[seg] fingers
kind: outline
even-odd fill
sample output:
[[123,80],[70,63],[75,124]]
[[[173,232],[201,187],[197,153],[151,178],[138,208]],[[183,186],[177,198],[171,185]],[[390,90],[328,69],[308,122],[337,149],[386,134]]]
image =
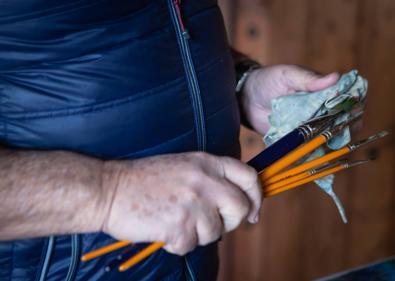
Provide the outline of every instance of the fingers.
[[315,91],[319,91],[334,85],[339,79],[339,74],[337,73],[333,73],[323,76],[317,76],[311,79],[306,85],[306,90],[309,91],[313,92]]
[[198,242],[198,238],[197,236],[196,229],[193,227],[185,227],[187,228],[173,230],[178,232],[171,240],[167,242],[163,248],[168,252],[174,254],[182,256],[193,250],[196,246]]
[[259,213],[262,201],[262,196],[261,187],[255,170],[239,161],[228,157],[221,157],[221,162],[223,166],[225,178],[242,190],[250,201],[250,206],[248,214],[248,220],[250,223],[254,223],[258,222],[259,218]]
[[268,132],[270,128],[269,117],[272,112],[271,109],[263,108],[265,107],[260,107],[260,108],[254,105],[250,105],[250,108],[253,108],[255,114],[248,115],[249,121],[252,125],[253,123],[255,129],[259,134],[264,135]]
[[[203,213],[198,217],[196,225],[196,229],[191,226],[189,228],[179,229],[176,230],[180,232],[175,238],[171,238],[171,242],[167,242],[164,249],[170,253],[180,255],[184,255],[191,251],[198,245],[207,245],[213,242],[218,240],[224,231],[223,226],[222,220],[219,213],[213,211],[211,212],[207,212]],[[240,219],[236,226],[239,224],[242,219]]]
[[[222,219],[223,227],[224,232],[229,232],[237,228],[240,224],[247,216],[256,218],[256,215],[251,215],[251,208],[252,204],[244,192],[240,188],[224,178],[226,190],[221,196],[222,197],[217,198],[217,202],[218,210],[220,214]],[[250,218],[248,220],[252,223],[256,223],[253,220],[252,222]]]
[[179,255],[184,255],[194,249],[198,245],[206,245],[219,239],[223,232],[224,231],[221,217],[215,206],[211,206],[200,210],[197,214],[182,226],[180,225],[173,227],[175,231],[171,232],[165,241],[167,241],[164,247],[165,250],[171,253]]
[[334,72],[327,75],[321,75],[305,68],[299,66],[293,65],[284,66],[283,74],[286,81],[288,81],[289,87],[297,91],[311,91],[309,92],[319,91],[334,85],[339,79],[339,74]]
[[198,219],[196,226],[198,241],[198,245],[206,245],[215,241],[219,239],[222,234],[224,230],[222,220],[219,213],[215,208],[210,211],[205,212],[207,213],[201,215]]

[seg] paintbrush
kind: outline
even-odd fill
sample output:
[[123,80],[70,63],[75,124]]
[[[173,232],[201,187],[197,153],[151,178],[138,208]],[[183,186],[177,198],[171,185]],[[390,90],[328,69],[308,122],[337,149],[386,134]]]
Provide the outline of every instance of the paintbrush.
[[380,132],[367,138],[353,144],[349,144],[342,148],[334,151],[322,156],[300,165],[290,169],[280,174],[274,176],[265,181],[265,189],[270,191],[273,187],[271,186],[278,181],[287,179],[289,177],[293,177],[303,172],[321,165],[328,162],[339,158],[356,150],[362,146],[369,144],[388,135],[387,131],[384,130]]
[[281,193],[285,191],[299,187],[304,185],[313,181],[334,173],[347,169],[360,165],[365,164],[371,160],[360,160],[362,161],[357,161],[349,163],[347,162],[334,165],[334,166],[330,165],[317,169],[311,169],[309,172],[309,176],[286,185],[282,186],[270,191],[264,193],[264,197],[270,197]]
[[95,258],[106,254],[116,250],[127,246],[131,244],[131,242],[129,241],[119,241],[112,244],[105,246],[93,251],[89,252],[85,254],[81,257],[81,261],[85,262]]

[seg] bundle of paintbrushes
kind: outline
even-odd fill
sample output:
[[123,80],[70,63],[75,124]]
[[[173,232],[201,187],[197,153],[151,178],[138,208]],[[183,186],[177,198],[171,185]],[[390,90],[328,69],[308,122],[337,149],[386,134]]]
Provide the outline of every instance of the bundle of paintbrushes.
[[[265,197],[270,197],[291,189],[299,187],[318,179],[355,166],[369,162],[366,160],[351,162],[339,159],[362,146],[372,142],[386,135],[387,131],[382,131],[368,138],[334,151],[330,152],[325,155],[298,165],[293,165],[312,152],[329,141],[362,116],[363,112],[361,111],[351,116],[350,112],[354,104],[350,105],[349,101],[346,102],[325,115],[310,120],[287,134],[262,152],[247,163],[257,170],[264,189],[263,193]],[[150,244],[140,252],[136,253],[131,246],[131,241],[120,241],[86,254],[80,259],[83,261],[88,261],[92,259],[124,247],[129,247],[106,265],[105,270],[109,271],[116,268],[120,271],[124,271],[146,258],[150,255],[164,246],[164,242],[155,242]],[[343,106],[348,103],[348,107]]]
[[263,170],[259,175],[261,181],[264,187],[264,196],[268,197],[276,195],[285,191],[299,187],[316,180],[343,170],[369,162],[369,159],[351,162],[345,159],[337,161],[340,158],[363,146],[375,141],[387,135],[388,131],[382,131],[365,139],[328,153],[322,156],[296,166],[289,167],[294,163],[326,142],[332,137],[338,127],[336,126],[334,129],[324,132],[291,152]]

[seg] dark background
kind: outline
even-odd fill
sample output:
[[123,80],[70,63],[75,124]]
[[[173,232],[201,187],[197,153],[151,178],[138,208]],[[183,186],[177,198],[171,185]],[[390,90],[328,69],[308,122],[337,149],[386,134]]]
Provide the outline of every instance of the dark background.
[[[391,131],[392,135],[374,145],[353,154],[353,159],[359,159],[374,155],[380,156],[375,162],[338,174],[335,181],[335,190],[345,205],[349,221],[348,225],[343,224],[330,198],[313,184],[301,189],[287,192],[279,196],[265,200],[260,224],[256,226],[244,226],[224,238],[221,244],[221,268],[220,281],[244,280],[309,280],[387,257],[395,254],[395,175],[394,170],[395,152],[394,147],[395,115],[395,0],[219,0],[224,15],[230,42],[236,48],[264,64],[291,63],[304,65],[324,73],[334,71],[343,73],[355,68],[370,82],[363,129],[352,136],[355,141],[383,129]],[[263,148],[261,138],[246,130],[242,130],[243,160],[247,160]]]

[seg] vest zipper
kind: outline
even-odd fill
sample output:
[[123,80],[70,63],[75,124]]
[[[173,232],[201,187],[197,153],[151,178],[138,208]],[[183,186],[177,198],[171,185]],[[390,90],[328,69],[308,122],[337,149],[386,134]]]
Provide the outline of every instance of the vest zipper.
[[187,257],[186,255],[185,257],[186,273],[186,275],[187,281],[197,281],[196,275],[194,273]]
[[184,23],[182,19],[181,13],[181,9],[180,4],[181,6],[181,0],[172,0],[174,1],[174,5],[176,10],[177,18],[178,23],[179,23],[182,34],[186,39],[190,39],[189,34],[185,27]]
[[67,281],[71,281],[75,279],[76,271],[78,267],[79,263],[80,247],[80,238],[78,234],[73,234],[71,237],[71,260],[70,264],[65,280]]
[[[181,0],[168,0],[169,7],[172,21],[175,28],[177,40],[180,50],[185,72],[193,110],[194,114],[194,121],[196,130],[197,148],[200,151],[206,151],[206,128],[203,107],[200,90],[197,77],[192,58],[188,40],[191,38],[182,19],[180,3],[181,5]],[[196,281],[197,279],[189,263],[187,256],[184,257],[186,269],[186,277],[188,281]]]
[[[67,281],[71,281],[75,279],[75,274],[78,267],[79,262],[80,246],[80,240],[79,235],[71,235],[71,261],[65,280]],[[38,281],[44,281],[46,280],[51,258],[54,249],[55,241],[55,236],[50,236],[47,243],[46,248],[46,252],[41,270]]]
[[46,247],[46,252],[43,264],[41,270],[40,275],[38,280],[41,281],[45,281],[46,279],[49,267],[50,261],[54,247],[55,242],[55,238],[54,236],[50,236],[48,239],[48,241]]
[[194,119],[196,131],[197,143],[197,149],[201,151],[206,151],[206,128],[203,107],[198,81],[191,54],[188,40],[191,38],[183,22],[181,14],[180,0],[168,0],[169,9],[170,9],[171,18],[175,28],[177,40],[180,50],[185,72],[193,110],[194,112]]

